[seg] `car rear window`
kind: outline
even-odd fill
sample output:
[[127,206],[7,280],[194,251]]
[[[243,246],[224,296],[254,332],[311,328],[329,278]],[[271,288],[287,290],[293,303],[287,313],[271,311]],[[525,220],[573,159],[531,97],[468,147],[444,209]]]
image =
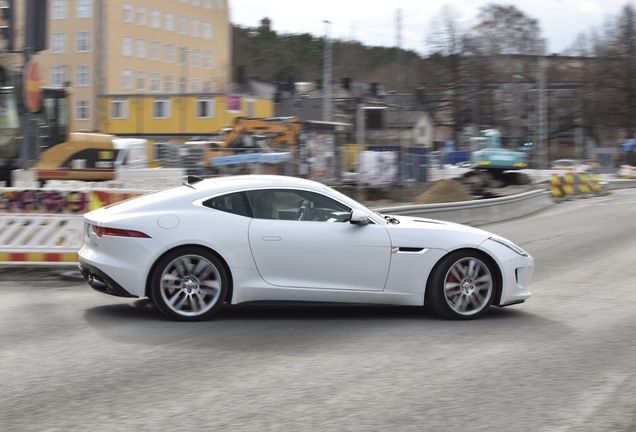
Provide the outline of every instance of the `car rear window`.
[[243,216],[249,216],[249,214],[245,204],[243,196],[241,192],[234,193],[228,194],[209,199],[203,202],[203,206],[210,208]]

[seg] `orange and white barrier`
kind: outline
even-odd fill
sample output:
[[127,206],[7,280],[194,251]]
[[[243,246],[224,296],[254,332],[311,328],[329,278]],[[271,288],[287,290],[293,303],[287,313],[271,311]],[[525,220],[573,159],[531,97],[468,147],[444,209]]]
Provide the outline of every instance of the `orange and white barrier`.
[[558,174],[554,173],[550,175],[550,191],[552,198],[558,201],[563,198],[563,191],[562,178]]
[[136,191],[76,189],[67,190],[0,188],[0,265],[76,265],[78,261],[77,254],[83,243],[83,213],[142,194]]
[[0,213],[0,263],[12,265],[18,264],[41,265],[73,265],[77,263],[77,253],[82,246],[83,238],[83,215],[49,215]]
[[618,173],[618,177],[626,179],[632,179],[636,178],[636,167],[628,165],[620,165]]

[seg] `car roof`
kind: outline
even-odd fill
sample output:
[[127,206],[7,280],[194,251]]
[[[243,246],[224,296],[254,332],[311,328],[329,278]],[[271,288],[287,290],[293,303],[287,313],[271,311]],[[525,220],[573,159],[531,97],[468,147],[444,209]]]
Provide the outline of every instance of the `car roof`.
[[290,176],[272,175],[238,175],[234,176],[222,176],[203,179],[189,177],[186,184],[198,190],[220,190],[232,190],[238,188],[244,189],[255,188],[290,187],[302,187],[315,190],[327,188],[327,186],[317,182],[305,179]]

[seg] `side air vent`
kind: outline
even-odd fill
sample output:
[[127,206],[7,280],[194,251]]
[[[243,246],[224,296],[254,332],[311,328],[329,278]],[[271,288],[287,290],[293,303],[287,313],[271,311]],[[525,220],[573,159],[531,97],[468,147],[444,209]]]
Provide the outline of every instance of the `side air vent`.
[[405,252],[416,253],[420,252],[424,250],[424,248],[420,247],[399,247],[399,252]]

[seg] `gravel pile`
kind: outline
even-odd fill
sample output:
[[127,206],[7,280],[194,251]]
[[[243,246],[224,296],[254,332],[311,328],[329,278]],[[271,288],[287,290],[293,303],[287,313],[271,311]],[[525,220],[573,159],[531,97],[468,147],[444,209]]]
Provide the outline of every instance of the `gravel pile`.
[[453,202],[470,201],[474,198],[466,191],[464,186],[456,181],[451,179],[444,179],[436,182],[432,185],[424,192],[419,195],[414,199],[417,204],[428,204]]

